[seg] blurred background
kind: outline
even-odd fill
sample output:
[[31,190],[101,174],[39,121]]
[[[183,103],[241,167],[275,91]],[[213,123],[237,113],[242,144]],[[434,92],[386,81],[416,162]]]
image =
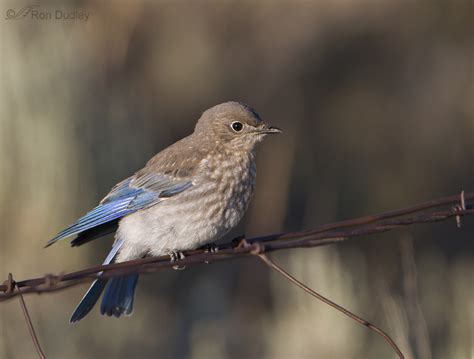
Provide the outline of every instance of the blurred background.
[[[249,236],[305,229],[329,222],[394,209],[441,196],[474,190],[474,139],[473,2],[468,0],[444,1],[233,1],[104,1],[36,2],[39,11],[53,13],[52,19],[6,19],[8,8],[17,12],[31,2],[2,0],[0,26],[1,55],[0,178],[0,282],[12,271],[16,279],[81,269],[102,262],[113,240],[109,237],[72,250],[66,241],[44,250],[45,242],[92,207],[118,182],[143,166],[152,155],[191,132],[202,111],[225,100],[238,100],[250,104],[269,122],[284,129],[284,135],[267,140],[259,150],[257,192],[243,223],[223,241],[244,233]],[[100,316],[97,309],[74,327],[67,322],[87,285],[52,294],[25,297],[41,343],[49,358],[392,358],[394,354],[380,337],[304,293],[253,258],[231,262],[195,266],[179,272],[169,270],[142,277],[137,292],[134,316],[118,320]],[[474,356],[473,220],[466,218],[458,231],[453,221],[415,227],[321,248],[288,251],[270,255],[307,285],[388,331],[409,358],[470,358]],[[0,303],[0,358],[30,358],[36,355],[17,300]],[[54,20],[55,11],[89,13],[87,20]]]

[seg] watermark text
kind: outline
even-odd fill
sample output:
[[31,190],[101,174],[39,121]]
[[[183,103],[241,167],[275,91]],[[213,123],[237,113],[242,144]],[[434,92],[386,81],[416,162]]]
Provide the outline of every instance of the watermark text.
[[23,7],[17,10],[13,9],[7,9],[5,20],[21,20],[25,19],[42,21],[46,20],[69,21],[81,21],[85,22],[89,20],[90,14],[89,12],[81,9],[68,10],[62,9],[42,9],[39,5],[34,4]]

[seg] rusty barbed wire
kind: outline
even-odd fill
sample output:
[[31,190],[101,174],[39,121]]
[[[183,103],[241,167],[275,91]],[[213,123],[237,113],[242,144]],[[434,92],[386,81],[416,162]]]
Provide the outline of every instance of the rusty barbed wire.
[[[28,310],[20,288],[18,288],[18,294],[19,302],[27,324],[29,332],[39,358],[41,359],[45,359],[46,357],[42,348],[40,344],[35,330]],[[9,280],[13,282],[13,278],[10,272],[9,276]]]
[[[375,234],[390,231],[398,228],[415,224],[436,222],[454,217],[459,228],[461,224],[461,216],[474,213],[473,204],[466,204],[468,200],[474,199],[474,193],[466,193],[462,191],[460,197],[456,196],[445,197],[398,210],[323,225],[311,230],[297,232],[277,234],[247,239],[243,237],[220,247],[218,251],[198,250],[185,252],[185,258],[180,260],[178,264],[182,266],[193,264],[234,259],[246,256],[257,256],[272,269],[276,271],[314,297],[322,301],[378,334],[389,344],[399,358],[403,359],[404,355],[390,336],[381,329],[316,292],[299,281],[267,257],[264,253],[285,249],[315,247],[340,242],[352,237]],[[0,302],[18,296],[37,353],[40,358],[46,358],[40,345],[22,294],[31,293],[41,293],[62,290],[94,279],[98,277],[109,277],[133,273],[148,273],[176,266],[176,262],[171,262],[168,256],[142,259],[121,263],[91,267],[80,271],[57,275],[49,274],[39,278],[34,278],[16,282],[10,272],[7,279],[0,287]],[[451,205],[447,209],[435,211],[432,209]],[[416,216],[407,216],[422,212]]]
[[[350,238],[390,231],[398,228],[416,224],[436,222],[459,216],[474,214],[473,206],[467,202],[474,199],[474,192],[463,194],[464,206],[459,206],[460,199],[459,195],[445,197],[398,210],[328,224],[309,230],[297,232],[283,233],[251,238],[242,238],[218,247],[218,251],[214,253],[203,250],[197,250],[184,252],[185,258],[179,260],[177,264],[186,266],[201,263],[222,261],[255,255],[255,251],[269,252],[297,248],[317,247],[344,241]],[[126,262],[92,267],[78,271],[56,275],[50,274],[41,277],[17,281],[13,289],[7,279],[0,287],[0,301],[5,301],[19,294],[18,288],[21,288],[22,294],[52,292],[61,290],[93,280],[100,276],[108,278],[115,276],[133,273],[149,273],[175,266],[167,256],[138,259]],[[247,246],[237,246],[241,239],[245,239]],[[443,206],[448,207],[442,210],[432,210]],[[408,215],[422,212],[422,214],[408,216]]]
[[365,326],[383,338],[391,347],[400,359],[405,359],[405,357],[398,346],[390,336],[390,335],[375,325],[357,315],[320,294],[304,284],[286,271],[274,261],[269,258],[264,254],[258,254],[259,258],[270,268],[274,270],[290,281],[292,283],[306,292],[315,298],[330,306],[355,321],[364,326]]

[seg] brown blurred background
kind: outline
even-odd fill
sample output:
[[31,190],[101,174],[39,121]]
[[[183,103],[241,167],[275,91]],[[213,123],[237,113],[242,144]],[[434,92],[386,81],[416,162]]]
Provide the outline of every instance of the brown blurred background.
[[[468,0],[444,1],[217,1],[102,1],[38,2],[40,11],[88,11],[89,20],[6,20],[7,9],[19,10],[30,2],[1,0],[0,233],[0,276],[5,279],[9,271],[19,278],[80,269],[101,262],[112,243],[110,237],[72,250],[66,241],[44,250],[45,241],[94,206],[114,184],[141,167],[152,155],[190,132],[203,109],[227,100],[241,100],[251,105],[268,121],[284,129],[285,135],[266,140],[259,152],[257,193],[243,224],[226,239],[244,233],[249,236],[308,228],[324,223],[401,207],[440,196],[474,190],[474,140],[473,2]],[[391,358],[394,354],[381,338],[289,284],[257,261],[252,259],[193,267],[181,272],[165,271],[140,278],[134,316],[118,320],[99,316],[97,308],[76,326],[68,325],[69,316],[86,289],[86,285],[57,293],[26,298],[40,340],[49,358]],[[271,255],[300,279],[328,297],[389,331],[409,358],[469,358],[474,355],[473,220],[466,218],[462,229],[457,231],[454,221],[411,228],[323,248],[292,251]],[[27,358],[36,356],[17,300],[0,304],[0,358]],[[415,275],[418,281],[417,292],[409,285]]]

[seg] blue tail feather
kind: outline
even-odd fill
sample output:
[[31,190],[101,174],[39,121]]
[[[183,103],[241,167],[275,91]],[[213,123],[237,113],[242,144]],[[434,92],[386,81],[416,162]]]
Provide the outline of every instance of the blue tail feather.
[[[70,319],[70,323],[76,322],[80,320],[87,315],[94,306],[95,305],[107,284],[109,282],[109,286],[116,282],[116,281],[123,278],[127,278],[128,276],[108,279],[110,278],[99,278],[95,280],[78,305],[72,315]],[[113,261],[123,244],[123,240],[116,240],[111,250],[107,256],[103,263],[104,265],[109,264]],[[129,305],[130,309],[133,305],[133,294],[138,276],[139,275],[135,274],[130,276],[136,276],[133,283],[133,288],[131,288],[125,293],[131,292],[132,303]],[[132,283],[132,280],[131,282],[125,281],[129,283],[129,287]]]
[[70,319],[70,323],[76,322],[80,320],[87,315],[94,306],[95,305],[107,283],[107,279],[96,279],[91,286],[81,301],[76,308],[72,315]]
[[138,278],[138,274],[131,274],[129,275],[111,278],[105,290],[104,296],[102,300],[101,309],[101,313],[110,316],[120,317],[122,315],[127,315],[131,314],[133,310],[134,294]]

